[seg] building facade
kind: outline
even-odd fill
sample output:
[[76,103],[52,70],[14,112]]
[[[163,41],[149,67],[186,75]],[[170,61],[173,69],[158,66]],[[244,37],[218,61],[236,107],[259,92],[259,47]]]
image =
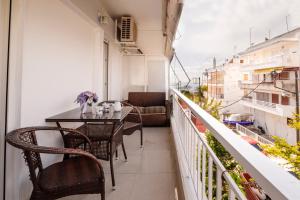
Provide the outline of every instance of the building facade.
[[263,129],[267,134],[281,137],[287,139],[288,143],[295,144],[296,142],[296,130],[289,127],[289,119],[291,119],[296,109],[296,97],[295,93],[296,89],[296,74],[300,65],[300,48],[299,44],[300,32],[300,28],[294,30],[261,43],[249,48],[245,52],[240,53],[240,57],[243,62],[240,67],[241,71],[241,81],[240,88],[242,89],[244,98],[240,103],[248,112],[253,114],[255,118],[255,125]]

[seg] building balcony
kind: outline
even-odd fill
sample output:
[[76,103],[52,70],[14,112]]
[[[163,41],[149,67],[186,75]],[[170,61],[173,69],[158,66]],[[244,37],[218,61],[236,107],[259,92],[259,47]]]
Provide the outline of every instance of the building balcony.
[[295,109],[293,106],[276,104],[274,103],[264,101],[260,101],[255,99],[248,98],[244,98],[239,102],[243,105],[248,107],[253,108],[266,112],[276,115],[284,117],[291,117]]

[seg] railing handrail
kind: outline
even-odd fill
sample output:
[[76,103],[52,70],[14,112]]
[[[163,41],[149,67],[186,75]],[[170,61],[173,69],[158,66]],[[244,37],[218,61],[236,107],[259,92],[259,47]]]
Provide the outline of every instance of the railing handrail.
[[272,199],[300,199],[300,184],[299,180],[284,170],[258,151],[250,146],[246,141],[244,141],[230,129],[216,119],[204,110],[199,106],[189,99],[176,89],[171,89],[176,95],[186,103],[195,116],[199,118],[207,128],[211,131],[214,136],[239,163],[244,167],[246,171],[250,173],[261,187],[270,195]]
[[[260,142],[266,144],[273,144],[273,142],[263,137],[252,131],[246,127],[243,126],[237,123],[236,126],[236,128],[237,130],[242,132],[250,137],[254,138],[252,139],[257,139],[259,143]],[[253,134],[256,137],[252,137]],[[248,134],[249,133],[251,134]]]

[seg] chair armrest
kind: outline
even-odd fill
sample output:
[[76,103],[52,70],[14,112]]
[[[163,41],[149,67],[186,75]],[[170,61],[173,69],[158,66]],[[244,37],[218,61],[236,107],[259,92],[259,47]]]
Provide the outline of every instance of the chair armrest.
[[[73,129],[54,127],[28,127],[26,128],[22,128],[15,130],[11,132],[6,135],[6,141],[11,145],[17,148],[21,149],[25,152],[31,152],[49,154],[60,154],[67,155],[65,154],[79,155],[87,157],[91,159],[96,162],[99,167],[100,168],[102,174],[103,172],[102,166],[101,164],[96,158],[96,157],[89,153],[85,151],[78,149],[64,148],[52,147],[38,146],[36,142],[34,143],[36,144],[25,142],[24,138],[22,141],[23,134],[27,133],[31,133],[31,138],[29,139],[33,140],[36,140],[36,137],[34,133],[34,132],[39,131],[45,132],[43,133],[50,131],[58,131],[62,133],[64,132],[73,133],[81,136],[90,144],[91,144],[90,140],[85,135],[78,131]],[[25,135],[24,137],[30,137]]]
[[[133,104],[129,104],[127,101],[123,101],[122,103],[124,106],[128,106],[132,107],[133,110],[135,110],[135,112],[131,112],[128,116],[126,121],[126,118],[125,121],[133,122],[138,123],[142,123],[142,117],[140,111],[137,107],[132,105]],[[136,117],[130,118],[130,116],[138,116]]]
[[83,156],[88,158],[92,160],[96,163],[99,168],[101,172],[101,174],[104,178],[104,173],[103,168],[100,162],[95,156],[90,153],[80,149],[64,148],[49,147],[39,146],[34,146],[36,147],[32,147],[32,151],[40,153],[49,154],[57,154],[70,155],[74,155]]

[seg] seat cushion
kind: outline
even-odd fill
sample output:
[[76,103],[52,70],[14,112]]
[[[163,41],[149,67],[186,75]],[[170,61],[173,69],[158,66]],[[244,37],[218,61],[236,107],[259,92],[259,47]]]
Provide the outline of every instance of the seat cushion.
[[[134,109],[132,110],[132,113],[137,113],[137,110],[140,112],[140,114],[143,114],[144,113],[144,107],[139,107],[137,106],[137,107],[135,107],[136,109]],[[138,109],[136,110],[136,109]]]
[[51,165],[44,169],[39,175],[38,183],[42,190],[49,192],[57,192],[65,190],[74,190],[79,189],[83,187],[89,186],[93,187],[95,184],[99,184],[104,177],[101,176],[101,172],[96,162],[88,158],[79,156],[81,157],[73,157],[69,159]]
[[148,107],[145,107],[144,110],[144,114],[160,113],[166,113],[166,107],[164,106],[152,106]]

